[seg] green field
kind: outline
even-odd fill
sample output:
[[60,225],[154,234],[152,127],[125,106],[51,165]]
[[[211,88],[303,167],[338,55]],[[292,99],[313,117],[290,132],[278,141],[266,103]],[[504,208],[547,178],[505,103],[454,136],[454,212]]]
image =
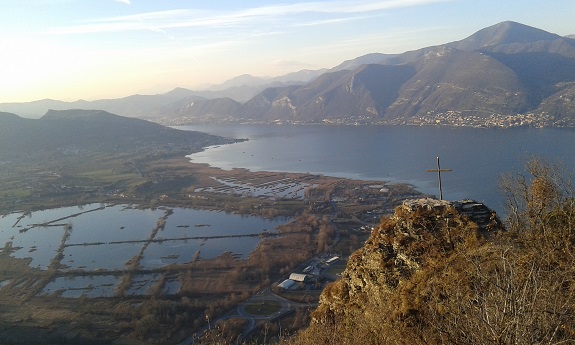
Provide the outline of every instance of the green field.
[[30,194],[30,190],[22,188],[15,188],[17,189],[12,189],[1,191],[0,190],[0,195],[4,196],[2,197],[21,198],[28,197]]
[[96,183],[116,183],[126,181],[132,181],[142,179],[141,177],[134,173],[118,173],[111,169],[101,169],[103,170],[88,171],[77,174],[77,178],[84,178],[93,180]]
[[253,315],[258,315],[262,316],[269,315],[276,313],[281,310],[282,307],[280,303],[276,301],[267,300],[257,303],[250,304],[245,307],[245,311]]

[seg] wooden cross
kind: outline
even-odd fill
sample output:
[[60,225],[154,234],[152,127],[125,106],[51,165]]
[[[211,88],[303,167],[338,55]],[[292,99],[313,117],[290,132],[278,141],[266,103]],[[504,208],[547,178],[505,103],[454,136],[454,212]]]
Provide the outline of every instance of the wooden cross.
[[437,158],[437,169],[431,169],[426,171],[429,172],[437,172],[438,174],[438,179],[440,200],[442,200],[442,191],[441,176],[441,172],[450,172],[453,170],[449,169],[441,169],[440,164],[440,160],[438,156]]

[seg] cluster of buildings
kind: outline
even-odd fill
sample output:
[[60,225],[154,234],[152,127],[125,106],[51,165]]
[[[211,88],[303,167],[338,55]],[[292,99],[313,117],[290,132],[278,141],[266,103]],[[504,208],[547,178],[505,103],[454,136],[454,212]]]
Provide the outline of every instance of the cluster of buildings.
[[[364,115],[360,116],[339,117],[322,119],[321,121],[309,120],[297,120],[289,119],[269,121],[255,121],[249,120],[243,121],[249,123],[297,124],[314,124],[319,123],[341,125],[368,125],[372,124],[379,125],[440,125],[485,128],[537,127],[575,127],[575,120],[568,118],[560,118],[544,113],[530,113],[507,115],[493,113],[488,115],[463,115],[461,111],[447,111],[439,113],[431,112],[424,115],[406,118],[390,119],[379,119],[376,117]],[[238,122],[237,118],[232,121],[221,120],[218,122]]]
[[531,113],[508,115],[499,114],[481,115],[467,115],[463,116],[461,111],[445,111],[447,112],[437,113],[431,112],[421,116],[388,120],[366,115],[356,116],[327,118],[320,120],[298,120],[288,119],[268,121],[261,121],[250,119],[241,119],[230,117],[225,118],[201,117],[191,117],[165,118],[160,122],[165,125],[179,125],[193,123],[238,123],[293,124],[315,124],[319,123],[341,125],[437,125],[458,126],[488,128],[496,127],[500,128],[521,127],[575,127],[575,120],[568,118],[558,118],[545,113]]
[[530,113],[510,115],[494,114],[486,115],[463,115],[461,111],[446,111],[448,112],[436,113],[431,112],[421,116],[413,117],[406,119],[399,119],[391,122],[387,121],[380,124],[407,125],[435,125],[458,126],[486,128],[537,127],[565,127],[574,125],[545,113],[539,114]]
[[307,266],[298,272],[292,272],[289,277],[276,286],[279,288],[288,291],[321,289],[322,282],[324,281],[324,277],[321,275],[321,271],[340,260],[340,256],[333,254],[323,254],[309,261]]

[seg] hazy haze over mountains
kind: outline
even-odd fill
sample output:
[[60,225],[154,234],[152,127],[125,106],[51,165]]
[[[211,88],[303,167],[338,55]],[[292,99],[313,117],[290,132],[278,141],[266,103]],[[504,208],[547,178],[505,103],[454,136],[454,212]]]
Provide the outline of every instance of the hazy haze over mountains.
[[207,99],[227,98],[240,102],[245,102],[266,88],[271,86],[294,85],[300,85],[324,73],[325,69],[313,71],[304,70],[273,78],[260,78],[249,75],[239,76],[219,85],[213,85],[203,90],[196,91],[183,88],[176,88],[164,94],[148,95],[134,95],[116,99],[106,99],[91,101],[80,100],[72,102],[67,102],[49,99],[28,102],[0,103],[0,111],[15,113],[25,117],[39,118],[49,110],[86,109],[99,109],[124,116],[145,118],[154,117],[168,109],[173,108],[184,101],[188,102]]
[[25,116],[38,115],[49,109],[84,108],[100,109],[121,115],[144,118],[171,124],[238,121],[247,122],[345,122],[356,118],[363,122],[404,123],[418,119],[448,114],[464,119],[493,116],[514,116],[518,114],[531,114],[550,117],[553,124],[575,119],[575,40],[521,24],[508,21],[485,28],[462,40],[398,54],[370,54],[346,61],[331,70],[303,71],[276,78],[265,79],[244,75],[204,91],[177,89],[165,94],[149,96],[136,95],[114,100],[80,101],[69,103],[48,100],[26,103],[1,104],[0,109]]

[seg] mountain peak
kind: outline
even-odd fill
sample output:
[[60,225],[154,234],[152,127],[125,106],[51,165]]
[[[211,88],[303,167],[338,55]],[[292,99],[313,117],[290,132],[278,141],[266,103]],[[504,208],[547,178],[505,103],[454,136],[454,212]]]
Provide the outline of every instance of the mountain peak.
[[249,74],[242,74],[244,75],[237,76],[227,81],[222,84],[210,87],[209,90],[215,91],[220,90],[224,90],[228,88],[235,87],[246,86],[252,86],[265,84],[266,78],[255,77]]
[[516,43],[530,43],[540,41],[547,41],[561,38],[561,36],[539,29],[519,23],[511,21],[505,21],[478,31],[465,39],[451,43],[451,47],[463,50],[476,50],[487,46]]

